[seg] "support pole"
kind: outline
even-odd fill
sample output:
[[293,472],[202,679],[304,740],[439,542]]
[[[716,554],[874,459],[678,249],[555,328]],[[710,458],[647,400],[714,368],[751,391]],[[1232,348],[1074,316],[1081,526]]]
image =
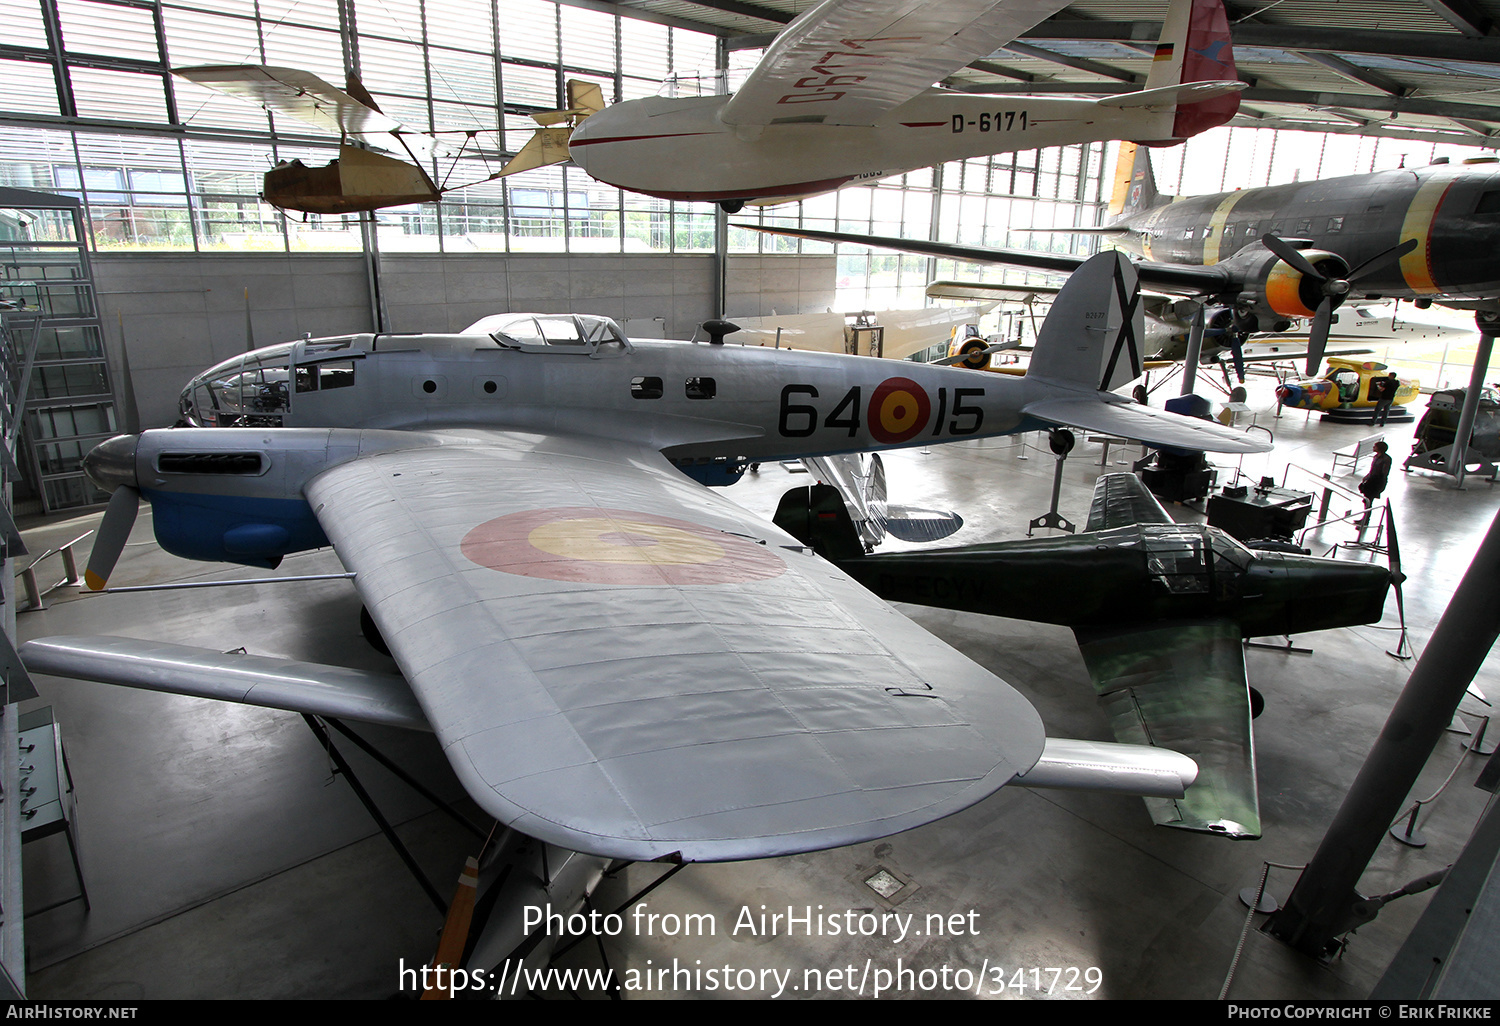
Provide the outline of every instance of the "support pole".
[[1200,359],[1206,318],[1204,306],[1200,303],[1191,323],[1182,379],[1182,395],[1192,394],[1196,383],[1196,375]]
[[1266,931],[1308,955],[1325,959],[1341,946],[1340,936],[1372,917],[1355,907],[1364,903],[1355,887],[1388,828],[1400,813],[1404,802],[1500,632],[1500,517],[1497,513],[1486,536],[1390,714],[1385,725],[1315,855],[1302,874],[1285,907],[1268,921]]
[[331,737],[314,716],[303,714],[304,719],[334,763],[339,773],[344,776],[359,799],[409,870],[437,909],[440,916],[447,916],[448,904],[422,870],[410,852],[400,840],[395,831],[353,772],[352,768],[332,741]]
[[1491,332],[1500,331],[1500,323],[1496,323],[1493,315],[1482,312],[1475,318],[1481,333],[1477,351],[1449,458],[1451,469],[1458,487],[1462,488],[1466,471],[1467,449],[1477,415],[1479,399],[1490,360],[1495,336]]

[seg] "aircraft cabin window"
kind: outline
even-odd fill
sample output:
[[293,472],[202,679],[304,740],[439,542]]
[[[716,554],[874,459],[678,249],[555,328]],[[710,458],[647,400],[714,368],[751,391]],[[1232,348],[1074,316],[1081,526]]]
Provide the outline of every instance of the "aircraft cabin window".
[[1491,190],[1482,194],[1477,204],[1475,212],[1481,214],[1495,214],[1500,213],[1500,190]]
[[662,378],[654,377],[634,377],[631,382],[631,393],[633,398],[646,400],[655,399],[660,399],[664,393]]
[[715,379],[708,377],[692,377],[686,379],[685,388],[687,399],[713,399],[716,394],[716,386]]
[[353,386],[355,374],[353,361],[344,362],[328,363],[318,365],[319,389],[324,390]]
[[1329,233],[1337,233],[1341,232],[1344,224],[1344,217],[1333,217],[1329,218],[1326,231]]

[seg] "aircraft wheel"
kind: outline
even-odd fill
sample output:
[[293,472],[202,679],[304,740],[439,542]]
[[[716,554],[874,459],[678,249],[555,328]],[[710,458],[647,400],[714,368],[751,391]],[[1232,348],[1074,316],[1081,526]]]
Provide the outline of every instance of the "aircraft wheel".
[[390,656],[390,651],[383,639],[378,628],[366,607],[362,606],[360,614],[360,626],[363,634],[369,644],[383,655]]
[[1052,430],[1049,434],[1049,447],[1054,454],[1060,456],[1066,456],[1073,448],[1075,444],[1075,438],[1070,430],[1059,428]]
[[1250,706],[1252,719],[1259,717],[1263,711],[1264,707],[1264,699],[1261,693],[1251,685],[1249,689]]

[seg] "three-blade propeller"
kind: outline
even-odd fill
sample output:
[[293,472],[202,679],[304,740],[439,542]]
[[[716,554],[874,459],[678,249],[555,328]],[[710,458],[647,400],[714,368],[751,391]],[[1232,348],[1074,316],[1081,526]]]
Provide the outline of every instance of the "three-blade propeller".
[[113,492],[98,530],[85,574],[85,582],[90,590],[98,591],[104,589],[129,537],[137,515],[140,493],[137,489],[126,485],[120,485]]
[[1327,344],[1334,309],[1346,299],[1357,282],[1388,262],[1406,255],[1418,246],[1418,239],[1409,239],[1365,261],[1349,272],[1346,277],[1333,277],[1322,272],[1300,252],[1285,241],[1270,234],[1264,234],[1261,242],[1281,260],[1320,286],[1322,297],[1317,307],[1310,329],[1306,369],[1309,376],[1315,375],[1320,367]]

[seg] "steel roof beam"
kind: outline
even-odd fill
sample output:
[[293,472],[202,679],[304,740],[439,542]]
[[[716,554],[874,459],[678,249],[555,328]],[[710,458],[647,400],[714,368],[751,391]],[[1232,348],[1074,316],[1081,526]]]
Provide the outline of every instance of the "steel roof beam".
[[1352,64],[1340,57],[1329,54],[1313,52],[1301,52],[1297,55],[1306,60],[1352,81],[1369,86],[1389,95],[1398,96],[1410,95],[1415,90],[1384,74]]
[[1493,29],[1493,24],[1488,16],[1466,0],[1419,0],[1423,5],[1467,36],[1478,37],[1490,35]]

